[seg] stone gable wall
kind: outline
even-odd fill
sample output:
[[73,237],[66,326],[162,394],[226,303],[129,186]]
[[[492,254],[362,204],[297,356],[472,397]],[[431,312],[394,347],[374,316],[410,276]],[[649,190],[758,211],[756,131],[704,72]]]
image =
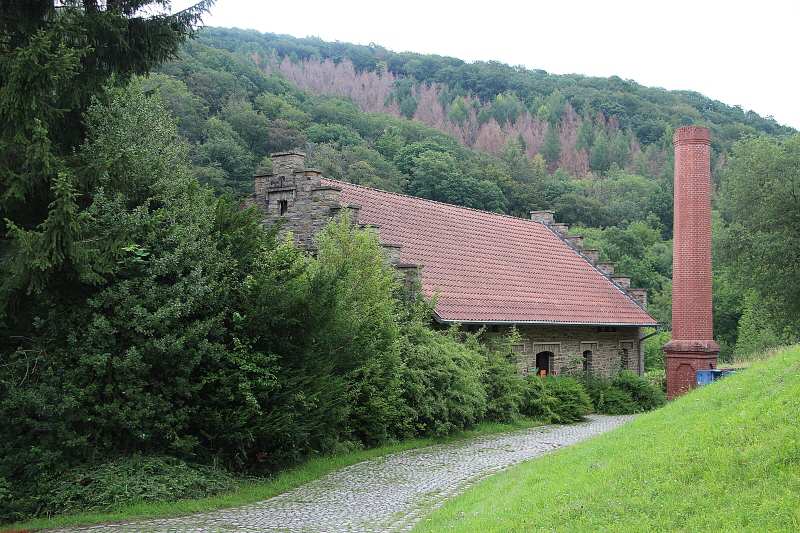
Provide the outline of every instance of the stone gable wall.
[[294,242],[304,248],[314,251],[313,236],[324,228],[332,216],[338,215],[341,188],[335,187],[321,186],[322,173],[318,169],[304,168],[305,154],[298,152],[273,154],[273,173],[255,176],[255,195],[245,200],[245,207],[256,206],[262,213],[267,226],[284,219],[280,235],[292,234]]

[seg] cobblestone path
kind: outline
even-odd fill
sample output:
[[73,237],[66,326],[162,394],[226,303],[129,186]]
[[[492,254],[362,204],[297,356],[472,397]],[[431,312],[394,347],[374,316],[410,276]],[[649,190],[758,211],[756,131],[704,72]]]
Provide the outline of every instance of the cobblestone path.
[[609,431],[631,420],[634,416],[608,416],[592,415],[584,422],[567,426],[544,426],[391,454],[348,467],[306,484],[292,491],[258,503],[191,516],[61,530],[57,533],[93,532],[106,533],[382,533],[408,531],[426,514],[489,475],[538,456]]

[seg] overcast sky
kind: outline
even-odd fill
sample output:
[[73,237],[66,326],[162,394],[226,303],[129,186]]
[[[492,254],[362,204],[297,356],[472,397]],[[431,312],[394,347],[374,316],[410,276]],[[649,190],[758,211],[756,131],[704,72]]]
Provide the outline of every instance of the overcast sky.
[[[577,73],[592,76],[618,76],[648,86],[697,91],[715,100],[773,117],[780,123],[800,129],[800,60],[800,0],[672,0],[664,3],[645,0],[570,0],[459,3],[437,0],[405,0],[385,3],[372,0],[306,0],[302,2],[274,2],[259,0],[218,0],[204,20],[207,26],[248,28],[298,37],[316,36],[325,40],[364,44],[375,43],[397,52],[405,51],[452,56],[466,61],[493,60],[557,74]],[[173,10],[192,4],[193,0],[173,0]]]

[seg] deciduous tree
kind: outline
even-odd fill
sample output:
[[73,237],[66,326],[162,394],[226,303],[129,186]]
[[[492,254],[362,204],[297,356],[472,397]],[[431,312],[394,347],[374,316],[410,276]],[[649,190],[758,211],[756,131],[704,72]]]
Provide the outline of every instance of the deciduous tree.
[[720,197],[723,214],[729,225],[723,244],[732,279],[748,297],[749,302],[759,302],[758,309],[744,309],[744,317],[750,317],[749,327],[762,330],[783,342],[795,341],[800,335],[800,264],[797,259],[800,255],[800,134],[781,140],[770,139],[765,137],[750,137],[736,144],[726,174],[727,180],[723,186]]

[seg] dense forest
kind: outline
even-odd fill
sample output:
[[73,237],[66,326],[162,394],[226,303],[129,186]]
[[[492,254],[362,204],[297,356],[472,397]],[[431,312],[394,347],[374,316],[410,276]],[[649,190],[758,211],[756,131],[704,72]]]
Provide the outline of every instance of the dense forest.
[[[252,192],[252,173],[269,171],[271,152],[300,148],[329,177],[469,207],[526,217],[531,209],[552,209],[651,295],[651,313],[668,326],[670,314],[673,130],[686,123],[709,126],[714,137],[716,330],[725,355],[798,340],[797,190],[800,135],[772,121],[690,92],[645,88],[629,80],[552,75],[493,62],[468,64],[457,59],[221,28],[194,29],[207,3],[170,16],[143,16],[154,0],[13,2],[0,7],[0,211],[0,520],[96,508],[143,494],[119,495],[113,471],[166,471],[172,497],[211,493],[229,486],[229,473],[264,476],[312,455],[420,436],[440,436],[487,421],[508,422],[524,415],[561,423],[578,419],[603,396],[605,408],[627,413],[657,406],[664,398],[637,376],[621,374],[612,382],[567,379],[525,380],[516,374],[507,340],[486,346],[477,334],[433,328],[429,302],[407,298],[385,261],[375,232],[355,230],[345,219],[334,221],[317,238],[318,255],[310,256],[264,228],[257,213],[240,210],[237,195]],[[648,364],[658,367],[658,354],[648,354]]]

